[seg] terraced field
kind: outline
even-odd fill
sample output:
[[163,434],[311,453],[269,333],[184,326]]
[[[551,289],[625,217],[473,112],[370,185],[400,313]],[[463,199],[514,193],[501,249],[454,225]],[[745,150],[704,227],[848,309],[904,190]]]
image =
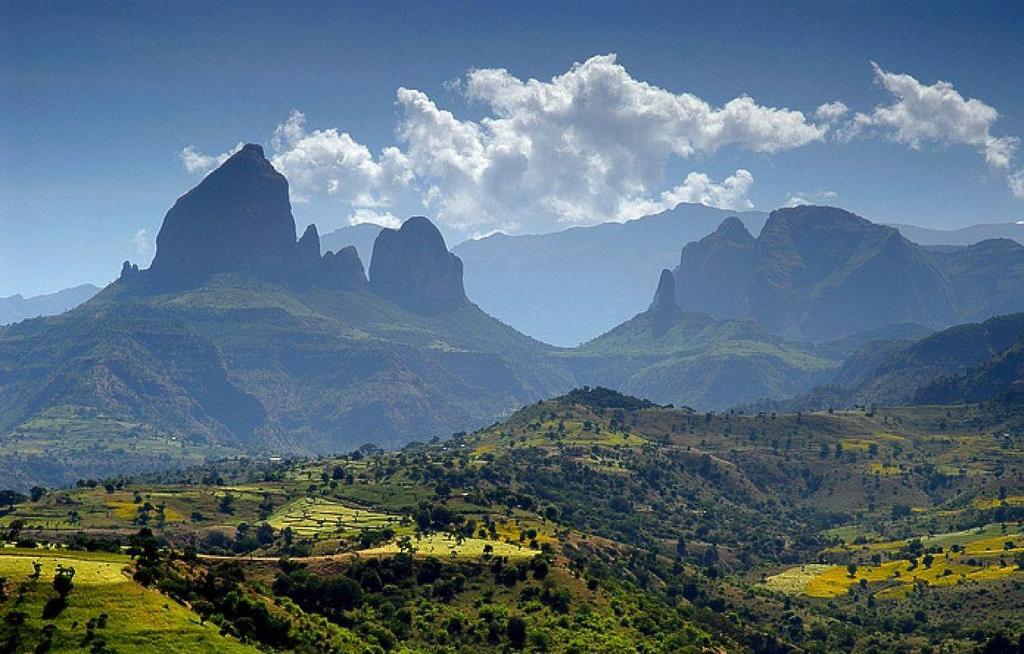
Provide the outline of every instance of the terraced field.
[[303,498],[283,506],[270,516],[268,523],[276,529],[291,528],[293,532],[304,536],[345,533],[365,529],[377,529],[385,527],[398,527],[401,521],[401,517],[347,505],[320,498]]

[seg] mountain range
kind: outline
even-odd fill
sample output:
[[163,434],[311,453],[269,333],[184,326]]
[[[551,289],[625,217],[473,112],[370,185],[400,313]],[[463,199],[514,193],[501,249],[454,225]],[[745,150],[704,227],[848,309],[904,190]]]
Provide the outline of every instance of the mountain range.
[[[629,291],[641,274],[622,286],[601,286],[611,273],[582,281],[592,302],[621,293],[636,314],[576,348],[558,348],[522,334],[478,307],[463,284],[464,264],[427,217],[414,217],[375,236],[367,270],[355,246],[326,251],[314,225],[297,236],[286,179],[274,169],[259,146],[249,144],[173,204],[157,236],[157,254],[147,270],[125,261],[120,278],[86,303],[61,315],[25,321],[0,330],[0,444],[8,454],[0,464],[0,486],[52,483],[234,454],[327,453],[369,443],[389,447],[485,425],[527,404],[577,386],[611,386],[663,403],[715,409],[800,395],[827,384],[857,386],[856,374],[869,374],[936,326],[968,316],[1013,309],[1021,298],[1022,245],[999,239],[964,248],[929,249],[909,242],[895,231],[830,207],[803,207],[772,212],[756,239],[742,219],[730,216],[711,234],[681,249],[680,266],[651,273],[642,291]],[[654,233],[680,233],[681,215],[582,229],[593,248],[563,253],[563,268],[620,244],[617,268],[638,257]],[[583,242],[572,232],[534,238],[551,258],[558,242]],[[1009,347],[1014,328],[1006,327],[981,351],[990,355]],[[565,289],[524,288],[520,299],[538,304]],[[956,366],[935,366],[936,375],[964,373],[985,360],[980,356]],[[683,211],[710,221],[721,214],[684,206]],[[530,242],[493,237],[473,246]]]
[[33,296],[26,298],[19,294],[11,296],[0,298],[0,325],[5,325],[29,318],[59,314],[72,308],[87,300],[97,293],[100,289],[92,284],[84,284],[49,294]]
[[934,229],[902,224],[890,224],[889,226],[898,229],[903,236],[912,241],[921,245],[972,245],[987,239],[1001,238],[1010,239],[1020,243],[1024,243],[1024,221],[1000,223],[984,223],[951,230]]
[[[0,476],[18,482],[27,469],[51,482],[73,480],[82,470],[94,474],[158,466],[185,456],[239,452],[322,452],[350,448],[366,442],[389,446],[480,425],[523,404],[572,386],[572,375],[547,360],[551,349],[488,316],[464,297],[459,260],[448,252],[439,233],[427,219],[410,219],[399,230],[385,230],[376,240],[368,279],[354,247],[321,255],[315,226],[296,239],[286,180],[267,161],[258,145],[244,148],[176,202],[163,221],[152,266],[144,271],[126,262],[120,278],[87,303],[63,315],[19,323],[0,331],[0,439],[6,452]],[[63,435],[57,447],[46,447],[56,434]]]
[[[712,232],[721,221],[733,215],[756,234],[768,215],[756,211],[732,212],[698,204],[682,203],[668,211],[625,222],[610,222],[540,235],[497,233],[483,238],[466,240],[451,249],[464,263],[466,292],[483,310],[533,338],[558,346],[570,347],[596,337],[644,309],[652,283],[662,269],[676,264],[681,247]],[[382,228],[368,223],[333,230],[321,239],[324,250],[352,245],[367,260],[374,240]]]
[[1024,310],[1024,246],[1008,239],[990,239],[967,247],[931,248],[911,243],[894,228],[878,225],[841,209],[806,205],[773,211],[756,239],[739,220],[726,219],[715,232],[685,247],[675,270],[679,306],[718,317],[753,319],[771,332],[793,339],[824,341],[900,323],[916,323],[933,329]]

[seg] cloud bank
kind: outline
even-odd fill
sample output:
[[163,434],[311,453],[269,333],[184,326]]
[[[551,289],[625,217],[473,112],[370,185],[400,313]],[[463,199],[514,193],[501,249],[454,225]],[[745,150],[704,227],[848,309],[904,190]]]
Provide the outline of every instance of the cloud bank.
[[[296,111],[276,129],[269,143],[272,163],[290,180],[293,200],[299,203],[317,194],[334,197],[348,205],[351,222],[390,221],[395,213],[413,206],[438,218],[448,229],[469,234],[498,229],[509,231],[544,231],[570,225],[629,219],[672,208],[680,202],[700,202],[724,208],[741,209],[753,207],[748,195],[755,179],[743,168],[717,182],[701,171],[691,172],[680,181],[664,181],[670,161],[711,157],[725,147],[767,155],[824,140],[836,108],[815,120],[800,111],[761,105],[746,95],[716,106],[691,93],[676,93],[633,78],[612,54],[594,57],[547,81],[519,79],[504,69],[475,69],[448,88],[461,94],[466,101],[484,109],[486,115],[477,121],[460,118],[418,89],[399,88],[395,96],[400,118],[396,127],[397,144],[376,154],[349,134],[335,129],[307,129],[303,113]],[[230,153],[206,155],[189,146],[179,154],[189,172],[204,173],[219,165]]]
[[[745,94],[717,106],[693,94],[674,92],[633,78],[612,54],[593,57],[548,80],[521,79],[502,68],[475,69],[444,87],[484,113],[478,121],[461,118],[420,90],[402,87],[396,91],[396,144],[377,153],[339,129],[307,129],[305,116],[296,110],[276,128],[268,144],[273,165],[289,179],[293,201],[301,203],[315,196],[335,198],[344,206],[350,223],[398,224],[397,216],[419,211],[434,217],[450,231],[463,235],[496,232],[542,232],[573,225],[628,220],[671,209],[682,202],[696,202],[732,210],[752,209],[753,174],[742,167],[719,181],[696,169],[680,180],[667,179],[666,171],[694,160],[704,163],[726,148],[765,156],[823,141],[832,132],[835,145],[875,135],[910,147],[964,145],[979,151],[992,169],[1006,175],[1012,193],[1024,198],[1024,169],[1013,170],[1019,139],[992,134],[999,112],[979,99],[966,99],[947,81],[925,86],[910,75],[889,72],[872,62],[877,83],[892,95],[893,101],[867,112],[854,112],[840,100],[822,103],[809,114],[786,108],[763,106]],[[179,153],[186,170],[204,174],[221,163],[239,147],[218,155],[206,155],[189,145]],[[834,199],[834,194],[791,193],[787,205]]]

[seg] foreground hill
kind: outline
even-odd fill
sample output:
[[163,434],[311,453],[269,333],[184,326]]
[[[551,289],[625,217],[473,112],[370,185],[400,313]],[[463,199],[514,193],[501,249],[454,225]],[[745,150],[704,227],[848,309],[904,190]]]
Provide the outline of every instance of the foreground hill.
[[[244,640],[268,651],[365,651],[742,652],[1014,651],[992,647],[1017,642],[1024,628],[1019,610],[1024,586],[1024,445],[1020,413],[1001,405],[782,415],[704,414],[669,408],[600,388],[582,389],[523,408],[501,424],[439,444],[411,446],[397,453],[365,449],[343,457],[264,463],[246,459],[172,473],[85,482],[74,488],[12,499],[0,526],[22,549],[0,549],[7,588],[26,583],[25,599],[2,595],[0,635],[30,650],[48,636],[57,644],[100,638],[119,651],[130,647],[128,625],[144,625],[162,615],[148,599],[137,608],[113,603],[105,626],[85,627],[81,617],[96,617],[93,566],[105,565],[100,577],[115,580],[110,566],[125,566],[123,596],[162,592],[168,609],[194,618],[167,624],[164,643],[199,637],[204,617],[229,636],[224,648]],[[28,549],[36,541],[111,552],[82,567],[55,618],[40,617],[56,562],[91,557],[66,550]],[[45,577],[34,582],[20,558],[41,561]],[[130,542],[134,561],[115,553]]]
[[684,248],[676,272],[677,298],[681,307],[722,318],[752,318],[774,333],[797,339],[828,340],[900,323],[912,323],[938,329],[962,322],[975,321],[1024,309],[1024,246],[1009,240],[989,240],[964,248],[929,249],[912,243],[893,228],[877,225],[845,211],[829,207],[802,206],[774,211],[756,239],[737,220],[725,220],[716,232]]

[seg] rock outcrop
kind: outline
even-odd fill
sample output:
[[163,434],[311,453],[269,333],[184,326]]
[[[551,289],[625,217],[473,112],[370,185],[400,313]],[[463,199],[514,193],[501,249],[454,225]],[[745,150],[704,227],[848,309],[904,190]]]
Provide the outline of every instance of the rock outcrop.
[[317,276],[317,285],[324,288],[349,291],[363,288],[368,284],[363,266],[355,246],[348,246],[336,252],[328,252],[323,255]]
[[409,219],[398,229],[383,229],[375,241],[369,273],[369,287],[371,291],[411,311],[428,314],[451,310],[468,302],[463,288],[463,268],[461,260],[449,251],[440,232],[426,217],[417,216]]
[[674,274],[669,269],[663,269],[660,275],[659,282],[654,298],[648,312],[652,317],[652,328],[656,336],[660,335],[669,329],[682,315],[682,311],[676,302],[676,287]]
[[715,231],[696,242],[691,242],[683,248],[679,265],[675,272],[677,298],[681,306],[694,307],[718,317],[732,318],[744,315],[747,301],[746,293],[753,271],[753,252],[755,239],[737,217],[729,217],[723,221]]
[[675,296],[675,279],[671,270],[663,269],[660,275],[659,283],[649,310],[656,311],[661,311],[678,308]]

